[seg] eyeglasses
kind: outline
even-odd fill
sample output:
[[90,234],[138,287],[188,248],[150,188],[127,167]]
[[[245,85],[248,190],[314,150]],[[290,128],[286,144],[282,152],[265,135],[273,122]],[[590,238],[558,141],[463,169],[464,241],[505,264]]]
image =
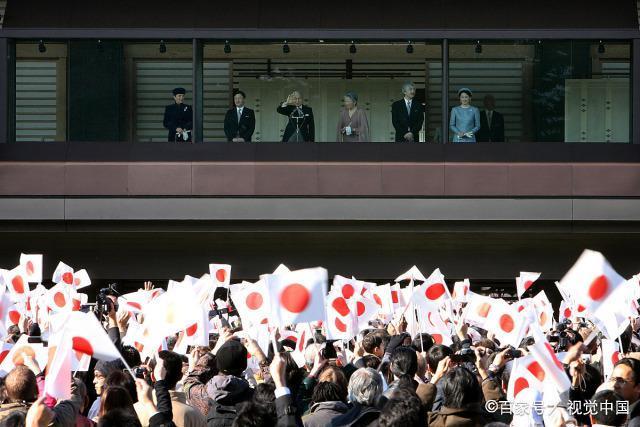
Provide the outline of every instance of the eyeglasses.
[[617,384],[620,383],[626,383],[633,384],[633,381],[629,380],[625,380],[624,378],[620,377],[611,377],[607,380],[610,382],[613,382]]

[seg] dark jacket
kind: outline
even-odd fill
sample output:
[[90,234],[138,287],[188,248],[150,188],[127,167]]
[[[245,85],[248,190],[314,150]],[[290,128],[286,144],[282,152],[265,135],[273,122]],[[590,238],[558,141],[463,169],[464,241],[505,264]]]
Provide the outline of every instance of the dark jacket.
[[409,115],[407,111],[406,102],[403,97],[403,99],[396,101],[392,104],[392,123],[396,132],[395,139],[396,142],[405,142],[404,135],[409,132],[413,133],[414,142],[419,142],[419,133],[422,128],[424,121],[424,106],[414,98],[411,104],[411,111]]
[[322,427],[330,425],[333,419],[347,412],[350,408],[344,402],[338,401],[330,401],[326,402],[315,403],[311,406],[309,414],[305,415],[302,419],[304,427]]
[[300,418],[296,415],[297,409],[293,403],[292,396],[289,394],[287,394],[276,398],[275,402],[277,419],[277,427],[293,427],[302,426],[302,422]]
[[[193,114],[191,105],[174,103],[165,107],[163,124],[166,129],[168,129],[168,141],[171,142],[181,141],[182,136],[176,136],[176,129],[180,128],[188,130],[192,130]],[[187,141],[191,141],[191,133],[189,133],[189,137]]]
[[502,114],[494,110],[492,113],[491,127],[489,127],[487,115],[486,111],[482,110],[480,114],[480,122],[481,126],[479,131],[477,134],[477,140],[480,142],[505,142],[504,129],[504,119]]
[[629,405],[628,422],[627,426],[630,427],[640,427],[640,401],[637,401],[632,404]]
[[377,426],[377,421],[380,415],[380,411],[377,407],[365,406],[355,403],[347,412],[332,419],[330,426],[335,427],[347,426],[352,427],[373,427]]
[[255,129],[255,114],[253,110],[244,106],[242,112],[241,120],[238,123],[237,112],[237,108],[235,107],[227,111],[224,122],[224,131],[228,141],[231,142],[233,138],[239,137],[243,138],[246,142],[250,142]]
[[222,427],[231,426],[243,404],[251,399],[253,395],[253,390],[244,379],[230,375],[215,375],[207,384],[207,394],[212,399],[211,407],[207,415],[207,423],[208,427]]
[[277,109],[277,113],[290,117],[284,132],[282,141],[287,143],[296,130],[297,124],[299,124],[301,136],[304,141],[312,142],[315,141],[315,127],[313,113],[311,108],[305,105],[300,106],[304,118],[297,120],[291,117],[292,114],[297,107],[290,105],[283,107],[280,104]]
[[172,406],[170,395],[168,389],[164,380],[155,381],[154,388],[156,400],[157,413],[152,416],[149,420],[149,427],[176,427],[173,421]]

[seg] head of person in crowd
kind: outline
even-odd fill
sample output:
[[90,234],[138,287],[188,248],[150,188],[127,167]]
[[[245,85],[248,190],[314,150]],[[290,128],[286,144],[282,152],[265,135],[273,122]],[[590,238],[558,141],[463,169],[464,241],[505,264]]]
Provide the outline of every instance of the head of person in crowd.
[[79,413],[82,414],[90,407],[90,402],[87,388],[84,382],[79,378],[73,378],[73,382],[76,388],[78,396],[80,396],[81,404],[80,402]]
[[108,412],[101,416],[98,422],[98,427],[141,427],[141,424],[136,414],[124,409],[115,409]]
[[416,374],[418,366],[417,361],[417,356],[415,351],[412,347],[401,346],[394,350],[391,356],[390,365],[389,369],[397,383],[397,387],[404,387],[413,388],[413,380]]
[[384,354],[384,347],[382,335],[374,331],[364,336],[362,343],[363,348],[366,353],[373,355],[379,358],[382,358]]
[[135,347],[131,346],[122,346],[121,353],[123,358],[127,365],[133,368],[140,366],[142,362],[139,351]]
[[623,358],[616,363],[610,376],[609,381],[613,383],[613,389],[618,394],[631,405],[640,399],[640,361],[632,358]]
[[109,374],[104,383],[104,389],[111,387],[121,387],[128,391],[132,401],[135,403],[137,400],[137,395],[135,382],[132,376],[128,373],[119,370],[115,370]]
[[246,95],[242,90],[237,90],[235,93],[233,98],[235,107],[238,108],[244,107]]
[[349,402],[358,404],[364,406],[374,406],[382,394],[382,380],[378,372],[370,368],[360,368],[351,375],[348,386],[348,398]]
[[462,88],[457,91],[459,101],[461,106],[465,107],[470,105],[472,96],[472,91],[468,88]]
[[402,87],[402,92],[404,96],[405,99],[410,100],[414,98],[415,97],[416,89],[414,84],[410,82],[406,82]]
[[93,382],[96,393],[98,396],[102,394],[106,378],[113,372],[120,369],[120,361],[107,362],[103,361],[98,361],[94,368],[94,377]]
[[298,107],[302,106],[303,100],[302,96],[300,91],[296,90],[291,93],[291,101],[294,106]]
[[318,375],[318,383],[326,382],[330,382],[336,384],[342,391],[346,398],[348,383],[346,376],[343,371],[343,370],[337,367],[329,365]]
[[483,99],[483,103],[485,110],[492,111],[495,109],[495,104],[496,104],[494,96],[490,94],[486,94]]
[[7,330],[7,334],[10,338],[12,343],[16,343],[20,337],[21,333],[19,328],[18,325],[11,325]]
[[610,390],[603,390],[592,396],[591,401],[595,404],[592,411],[590,411],[590,419],[591,425],[597,424],[601,426],[619,426],[624,425],[627,419],[627,414],[619,410],[619,406],[624,400],[620,395]]
[[183,361],[181,355],[172,351],[165,350],[158,353],[158,357],[163,360],[163,365],[166,372],[164,380],[169,391],[170,390],[174,390],[177,384],[182,377],[182,373]]
[[347,110],[351,110],[355,108],[357,106],[358,102],[358,97],[356,93],[352,91],[349,91],[344,94],[343,98],[343,102],[344,106]]
[[362,368],[363,367],[371,368],[375,369],[378,369],[381,363],[381,359],[376,356],[372,354],[365,354],[361,359]]
[[387,402],[383,406],[378,422],[378,427],[392,427],[396,426],[409,427],[423,427],[425,424],[425,414],[422,403],[417,395],[413,390],[405,388],[399,388],[394,391]]
[[443,406],[448,408],[457,409],[464,409],[481,402],[483,398],[482,388],[476,375],[464,367],[454,367],[447,372],[442,379],[443,401]]
[[416,377],[421,379],[422,380],[426,379],[427,369],[427,361],[425,355],[419,352],[416,352],[417,362],[417,366]]
[[5,388],[9,402],[34,402],[38,396],[38,390],[36,376],[30,369],[23,365],[19,365],[12,369],[5,378]]
[[324,381],[318,383],[314,389],[312,393],[311,404],[326,402],[341,402],[346,403],[347,399],[347,390],[338,384],[333,382]]
[[427,353],[427,366],[429,373],[433,374],[436,372],[439,362],[445,358],[453,354],[452,350],[447,346],[439,344],[431,347]]
[[312,342],[306,346],[304,353],[305,361],[306,368],[310,370],[313,366],[315,362],[316,357],[320,351],[323,345]]
[[240,377],[247,367],[247,351],[243,344],[235,339],[230,339],[222,345],[216,354],[216,364],[219,374]]
[[255,403],[263,405],[268,405],[275,404],[275,384],[268,382],[263,382],[265,383],[260,383],[255,387],[255,391],[252,399]]
[[430,348],[434,345],[434,341],[432,336],[428,333],[418,333],[413,340],[411,345],[415,351],[424,353],[428,352]]
[[174,100],[176,104],[183,104],[186,92],[187,91],[183,88],[179,87],[173,90],[173,94]]
[[135,415],[135,409],[134,411],[133,401],[129,392],[126,388],[119,386],[109,386],[104,389],[101,399],[99,417],[101,417],[105,414],[115,409],[121,409],[130,412]]
[[244,404],[238,412],[236,418],[233,420],[232,427],[271,427],[277,425],[277,419],[275,413],[266,406],[251,401]]
[[293,394],[296,394],[298,388],[304,379],[305,375],[304,369],[299,368],[297,364],[293,358],[290,352],[281,353],[281,357],[285,360],[286,364],[286,382],[287,386],[291,389]]

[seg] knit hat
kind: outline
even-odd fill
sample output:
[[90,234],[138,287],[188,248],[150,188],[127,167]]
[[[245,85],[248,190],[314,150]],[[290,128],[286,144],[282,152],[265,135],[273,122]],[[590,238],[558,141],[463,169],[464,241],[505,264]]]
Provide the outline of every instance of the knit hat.
[[218,369],[221,373],[239,376],[247,367],[247,349],[239,341],[232,339],[221,346],[216,355],[216,364]]

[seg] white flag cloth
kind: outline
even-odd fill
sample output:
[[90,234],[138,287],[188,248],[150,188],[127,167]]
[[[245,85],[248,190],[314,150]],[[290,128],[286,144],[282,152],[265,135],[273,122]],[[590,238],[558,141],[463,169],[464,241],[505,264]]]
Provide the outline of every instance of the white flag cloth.
[[185,344],[195,346],[208,346],[209,344],[210,327],[209,318],[209,311],[207,308],[200,306],[200,316],[198,320],[184,330],[183,340]]
[[248,327],[255,326],[259,324],[267,324],[270,313],[269,294],[262,279],[257,282],[243,287],[237,287],[235,284],[231,289],[231,299],[242,320],[242,324]]
[[92,313],[86,313],[75,311],[70,314],[64,327],[65,335],[71,342],[71,346],[74,351],[91,356],[96,359],[107,361],[115,360],[121,358],[120,354],[100,323]]
[[372,297],[378,306],[378,312],[386,315],[390,315],[394,312],[392,299],[391,292],[391,287],[389,283],[377,286],[372,288],[371,291]]
[[544,382],[548,382],[552,383],[557,391],[561,394],[569,390],[571,382],[564,370],[564,367],[558,359],[556,354],[538,327],[532,327],[533,335],[535,340],[534,344],[527,347],[529,351],[545,373]]
[[407,271],[399,276],[395,279],[395,282],[399,282],[405,280],[410,281],[410,280],[423,282],[427,279],[425,277],[418,268],[414,265]]
[[521,298],[524,293],[531,287],[536,280],[540,277],[541,273],[525,272],[520,272],[520,275],[516,279],[516,285],[518,298]]
[[333,291],[328,294],[326,311],[327,320],[325,324],[327,335],[327,339],[332,340],[347,340],[353,338],[358,332],[358,322],[356,314],[355,299],[348,300],[343,297],[342,293]]
[[539,363],[530,355],[525,356],[513,359],[507,392],[507,399],[512,402],[516,400],[520,394],[524,392],[529,388],[541,393],[543,390],[543,382],[546,376],[545,372]]
[[198,302],[195,294],[190,287],[180,287],[168,291],[151,301],[145,308],[143,312],[145,332],[143,332],[145,339],[144,345],[149,347],[156,348],[164,338],[190,327],[201,320],[201,313],[202,307]]
[[339,275],[334,276],[332,285],[330,290],[336,292],[341,293],[345,299],[349,299],[356,295],[360,295],[364,283],[354,278],[350,279]]
[[213,283],[216,287],[220,287],[229,288],[229,286],[231,275],[231,265],[225,264],[209,264],[210,272],[210,276]]
[[468,303],[463,312],[463,317],[467,323],[486,329],[487,320],[492,309],[492,305],[498,300],[477,294],[474,294],[469,297]]
[[470,290],[470,283],[468,278],[465,278],[463,281],[455,282],[453,291],[452,295],[452,299],[456,300],[456,301],[464,303],[468,302],[467,300],[468,294]]
[[446,300],[450,300],[451,296],[445,282],[444,276],[437,267],[421,286],[416,287],[412,298],[413,303],[420,305],[431,303],[438,303]]
[[24,267],[27,281],[31,283],[42,283],[42,276],[43,254],[21,254],[20,259],[20,265]]
[[503,300],[496,300],[492,306],[486,325],[488,330],[493,332],[502,346],[511,345],[515,347],[519,347],[520,343],[524,336],[528,325],[526,321],[526,317],[517,312],[516,307],[508,304]]
[[318,267],[319,268],[304,269],[276,275],[263,275],[269,295],[271,313],[270,322],[275,326],[282,326],[304,322],[310,322],[320,320],[324,321],[326,317],[325,302],[327,291],[328,274],[326,269]]
[[536,315],[536,321],[539,325],[543,331],[549,331],[553,326],[553,315],[554,311],[552,305],[549,300],[544,291],[541,291],[533,297],[532,300]]
[[27,280],[27,275],[24,266],[20,265],[11,270],[4,272],[4,281],[11,296],[14,301],[25,301],[29,292],[29,284]]
[[614,365],[623,357],[620,351],[619,346],[617,341],[608,339],[602,339],[601,341],[603,370],[605,381],[609,378],[613,370]]
[[594,312],[611,296],[616,288],[624,283],[625,279],[616,272],[600,252],[589,250],[585,250],[570,270],[566,274],[560,282],[560,286],[569,293],[576,304],[583,305],[589,311]]
[[71,346],[72,342],[64,333],[63,337],[56,348],[54,356],[45,379],[45,383],[44,390],[45,394],[54,398],[59,401],[66,400],[71,398],[72,362],[72,350]]

